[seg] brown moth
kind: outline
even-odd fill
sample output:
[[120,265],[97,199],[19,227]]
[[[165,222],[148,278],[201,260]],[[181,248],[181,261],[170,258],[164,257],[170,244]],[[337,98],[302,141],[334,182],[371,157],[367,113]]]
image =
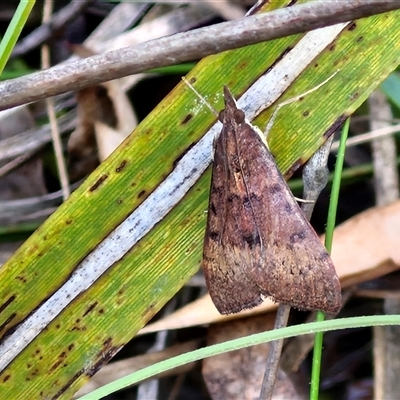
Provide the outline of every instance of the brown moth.
[[220,314],[229,314],[257,306],[267,296],[278,302],[286,304],[301,310],[318,310],[333,314],[337,313],[341,306],[341,287],[333,264],[328,253],[298,205],[279,170],[259,130],[246,121],[244,112],[238,109],[235,101],[228,88],[224,86],[225,110],[221,112],[219,118],[224,127],[214,144],[215,148],[207,225],[204,244],[202,265],[209,293]]

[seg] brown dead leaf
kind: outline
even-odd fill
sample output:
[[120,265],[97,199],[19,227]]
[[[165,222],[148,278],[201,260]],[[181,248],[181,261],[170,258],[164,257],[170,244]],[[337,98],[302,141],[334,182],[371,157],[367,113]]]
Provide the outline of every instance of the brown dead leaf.
[[[113,80],[100,85],[83,89],[76,94],[77,104],[77,126],[75,130],[71,135],[68,144],[68,148],[70,155],[70,163],[72,170],[71,175],[74,179],[78,179],[90,173],[94,168],[98,160],[101,162],[111,154],[133,130],[137,124],[137,120],[132,108],[131,104],[123,89],[119,80]],[[83,46],[72,45],[72,49],[82,57],[85,57],[94,54]]]
[[[387,206],[372,208],[343,223],[335,229],[332,254],[332,258],[343,288],[373,279],[399,269],[400,263],[400,200]],[[143,334],[168,329],[176,329],[198,325],[207,324],[250,315],[275,309],[277,305],[267,298],[263,304],[251,310],[247,310],[235,315],[223,316],[218,313],[208,295],[206,295],[172,314],[144,328],[139,333]]]
[[[203,366],[202,370],[204,379],[212,399],[237,400],[252,400],[258,399],[265,369],[269,348],[269,343],[262,344],[218,355],[203,360]],[[241,337],[273,329],[275,317],[274,313],[210,325],[208,333],[208,345],[216,344]],[[305,396],[300,396],[293,384],[283,371],[279,371],[278,378],[274,391],[273,399],[301,399]]]

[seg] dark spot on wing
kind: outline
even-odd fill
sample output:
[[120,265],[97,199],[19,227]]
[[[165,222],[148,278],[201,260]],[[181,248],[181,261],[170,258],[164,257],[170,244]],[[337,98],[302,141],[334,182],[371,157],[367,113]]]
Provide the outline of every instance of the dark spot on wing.
[[253,193],[250,194],[250,200],[253,201],[258,200],[260,199],[258,195],[257,194],[253,192]]
[[233,172],[236,173],[242,172],[241,171],[241,170],[239,158],[235,153],[231,158],[231,164],[230,164],[233,168]]
[[240,197],[236,194],[230,194],[227,199],[228,202],[231,203],[235,200],[238,200],[239,198]]
[[242,239],[248,244],[251,249],[261,244],[261,242],[260,238],[258,234],[250,234],[248,235],[242,235]]
[[328,252],[324,251],[325,252],[320,253],[319,258],[320,261],[324,262],[328,260],[330,260],[330,256]]
[[291,214],[293,210],[291,205],[290,203],[286,203],[285,206],[285,211],[290,214]]
[[217,215],[216,207],[215,207],[214,203],[210,203],[210,209],[214,215]]
[[250,209],[251,207],[251,202],[248,196],[244,196],[243,199],[243,205],[245,209]]
[[219,234],[216,232],[210,232],[209,234],[209,238],[214,241],[217,241],[219,237]]
[[295,233],[291,235],[289,239],[290,243],[294,244],[295,243],[305,239],[306,235],[305,235],[304,231],[300,231],[300,232]]
[[272,194],[277,194],[281,192],[282,190],[282,185],[278,184],[273,184],[275,185],[271,185],[269,190],[270,190],[271,195]]

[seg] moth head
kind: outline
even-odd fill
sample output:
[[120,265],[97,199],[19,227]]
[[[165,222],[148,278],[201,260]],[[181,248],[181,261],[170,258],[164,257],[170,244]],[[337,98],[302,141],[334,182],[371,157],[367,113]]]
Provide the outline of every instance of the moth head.
[[[239,109],[235,109],[233,112],[232,116],[234,120],[237,124],[240,124],[244,122],[245,120],[245,115],[243,111]],[[224,121],[226,116],[227,117],[229,118],[231,116],[228,114],[226,109],[219,112],[218,119],[222,124]]]

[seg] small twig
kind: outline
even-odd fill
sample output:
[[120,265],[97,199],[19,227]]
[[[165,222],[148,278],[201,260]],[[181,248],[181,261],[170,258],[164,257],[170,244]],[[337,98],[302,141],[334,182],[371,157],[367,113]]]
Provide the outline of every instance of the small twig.
[[13,171],[22,165],[32,157],[36,154],[35,150],[34,152],[30,152],[26,154],[21,155],[2,166],[0,168],[0,179]]
[[[272,399],[273,393],[279,365],[279,362],[282,350],[284,340],[276,340],[270,343],[265,373],[264,376],[260,393],[259,400],[268,400]],[[289,305],[279,304],[277,311],[275,322],[274,329],[279,329],[287,326],[287,324],[291,308]]]
[[[54,99],[50,98],[46,98],[46,106],[51,128],[51,132],[54,151],[56,156],[56,161],[63,194],[63,199],[65,200],[70,196],[70,191],[65,160],[62,149],[61,137],[54,106]],[[42,61],[42,68],[49,68],[51,62],[50,59],[50,49],[48,45],[44,44],[41,49]],[[53,0],[47,0],[44,2],[43,15],[43,23],[49,23],[53,8]]]
[[[395,125],[391,125],[372,130],[372,131],[352,137],[347,140],[346,148],[353,146],[370,142],[372,140],[382,138],[386,136],[392,135],[400,132],[400,123]],[[331,151],[336,152],[339,147],[339,141],[335,141],[332,145]]]
[[396,0],[354,0],[350,2],[322,2],[318,1],[285,8],[262,14],[250,16],[237,21],[227,22],[139,44],[63,65],[56,66],[50,69],[0,83],[0,109],[5,109],[20,104],[24,104],[68,91],[75,91],[110,80],[160,67],[177,64],[220,52],[290,35],[393,10],[400,8],[400,3]]

